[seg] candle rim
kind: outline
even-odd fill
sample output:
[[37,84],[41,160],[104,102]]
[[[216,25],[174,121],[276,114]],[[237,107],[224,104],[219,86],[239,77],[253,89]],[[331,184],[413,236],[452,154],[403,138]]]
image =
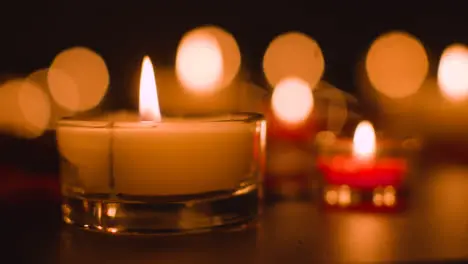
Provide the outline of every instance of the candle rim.
[[[194,115],[190,115],[175,117],[166,117],[161,121],[142,121],[138,119],[138,115],[135,115],[136,119],[134,120],[123,121],[113,120],[110,116],[114,113],[109,113],[106,115],[83,118],[68,117],[58,121],[58,127],[81,127],[102,128],[111,126],[114,127],[156,127],[162,125],[182,125],[205,124],[233,124],[252,123],[264,120],[263,114],[252,112],[234,112],[227,114]],[[103,118],[101,119],[95,119],[97,118]]]

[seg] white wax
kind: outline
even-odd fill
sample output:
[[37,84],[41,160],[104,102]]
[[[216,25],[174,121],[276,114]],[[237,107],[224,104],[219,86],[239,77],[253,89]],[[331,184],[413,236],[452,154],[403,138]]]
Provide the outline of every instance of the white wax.
[[182,195],[203,193],[213,191],[227,190],[236,188],[242,180],[252,176],[257,168],[253,157],[255,148],[260,146],[254,143],[257,128],[254,124],[241,122],[188,122],[184,120],[165,120],[161,123],[144,123],[137,121],[129,123],[116,123],[112,130],[108,128],[87,128],[76,126],[62,126],[58,128],[57,137],[60,150],[63,156],[76,166],[79,172],[79,182],[83,187],[85,192],[108,192],[112,175],[115,193],[134,195]]
[[118,128],[114,130],[113,142],[115,191],[119,193],[138,195],[170,195],[193,194],[214,191],[234,189],[244,179],[251,176],[254,146],[253,139],[255,126],[241,123],[166,123],[162,122],[155,127]]
[[[62,155],[69,163],[72,168],[68,168],[66,175],[63,175],[62,180],[65,183],[76,184],[79,185],[74,187],[82,187],[84,192],[99,193],[108,193],[110,188],[109,184],[110,180],[108,175],[110,164],[110,130],[102,126],[93,126],[91,122],[74,122],[75,125],[82,125],[80,126],[60,126],[57,130],[57,137],[58,147]],[[85,125],[90,127],[83,127]]]

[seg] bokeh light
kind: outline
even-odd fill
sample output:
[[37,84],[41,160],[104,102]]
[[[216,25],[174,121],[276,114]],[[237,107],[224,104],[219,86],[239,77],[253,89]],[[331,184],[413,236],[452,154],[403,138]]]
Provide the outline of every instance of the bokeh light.
[[89,110],[95,107],[100,103],[107,91],[109,84],[109,73],[103,58],[90,49],[82,47],[73,47],[58,54],[51,65],[48,74],[48,85],[53,99],[62,107],[71,111],[77,112]]
[[301,123],[308,118],[313,109],[314,103],[312,91],[307,82],[299,78],[291,77],[285,79],[278,83],[274,90],[271,101],[273,111],[276,117],[290,125],[296,125]]
[[468,47],[460,44],[455,44],[446,48],[441,57],[438,70],[438,83],[443,96],[452,101],[462,101],[468,97]]
[[336,190],[332,189],[330,190],[326,190],[325,195],[325,199],[327,203],[331,205],[335,205],[338,201],[338,192]]
[[46,93],[39,87],[35,83],[25,80],[22,84],[18,92],[18,99],[20,108],[23,116],[25,120],[29,125],[33,131],[38,131],[35,133],[42,133],[48,125],[50,116],[50,102],[48,98]]
[[395,205],[396,203],[396,193],[395,189],[391,186],[387,186],[384,190],[383,201],[386,206],[391,207]]
[[55,69],[49,68],[47,75],[47,80],[50,94],[56,104],[67,111],[74,113],[80,110],[80,92],[77,84],[72,77],[65,72],[59,69]]
[[49,122],[50,114],[50,102],[46,93],[33,82],[23,79],[16,79],[5,82],[0,88],[0,126],[9,133],[22,137],[32,138],[40,136],[45,130]]
[[182,85],[189,91],[205,94],[209,94],[230,84],[239,71],[241,60],[240,52],[237,43],[232,35],[220,28],[213,26],[205,26],[193,30],[185,34],[180,43],[178,48],[176,60],[176,70],[177,76]]
[[275,87],[280,81],[289,76],[296,76],[307,82],[311,88],[314,88],[323,75],[325,64],[321,49],[317,42],[305,34],[298,32],[289,32],[278,36],[270,43],[264,55],[263,62],[263,69],[266,77],[271,87]]
[[375,40],[367,54],[365,66],[369,80],[374,88],[381,93],[391,98],[403,98],[416,93],[424,81],[427,75],[429,66],[427,54],[422,44],[416,37],[404,32],[394,31],[380,36]]
[[73,113],[69,111],[57,104],[50,93],[50,90],[48,84],[47,77],[50,69],[41,69],[34,72],[27,77],[27,80],[32,82],[36,84],[47,96],[50,103],[50,118],[48,126],[49,129],[52,129],[56,127],[57,121],[64,117],[73,115]]
[[351,204],[352,200],[351,191],[350,187],[347,185],[342,185],[339,187],[338,194],[338,204],[343,207],[345,207]]

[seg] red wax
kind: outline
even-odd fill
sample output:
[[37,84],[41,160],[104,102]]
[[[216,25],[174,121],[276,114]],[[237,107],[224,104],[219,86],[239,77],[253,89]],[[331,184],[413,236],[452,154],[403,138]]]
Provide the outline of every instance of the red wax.
[[278,138],[296,141],[305,141],[311,138],[314,134],[316,128],[312,113],[309,118],[298,124],[289,124],[286,122],[277,118],[269,107],[266,112],[266,117],[268,125],[267,134],[270,139],[278,139]]
[[360,160],[352,156],[337,155],[333,157],[326,157],[319,159],[318,166],[324,175],[326,183],[332,185],[347,185],[351,187],[363,189],[373,189],[379,186],[393,186],[397,187],[401,185],[407,170],[407,165],[406,160],[398,158],[380,158],[365,160]]

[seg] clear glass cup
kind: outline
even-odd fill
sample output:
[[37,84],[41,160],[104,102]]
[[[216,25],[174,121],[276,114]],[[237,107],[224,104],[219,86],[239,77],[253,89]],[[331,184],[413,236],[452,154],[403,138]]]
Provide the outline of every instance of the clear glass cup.
[[237,113],[228,115],[166,119],[161,122],[141,122],[137,120],[120,120],[111,117],[83,120],[61,120],[57,130],[57,142],[61,157],[61,183],[63,198],[63,219],[67,223],[88,229],[111,233],[138,233],[167,234],[208,231],[214,229],[234,228],[246,225],[256,218],[259,210],[258,205],[264,162],[266,124],[262,115],[253,113]]

